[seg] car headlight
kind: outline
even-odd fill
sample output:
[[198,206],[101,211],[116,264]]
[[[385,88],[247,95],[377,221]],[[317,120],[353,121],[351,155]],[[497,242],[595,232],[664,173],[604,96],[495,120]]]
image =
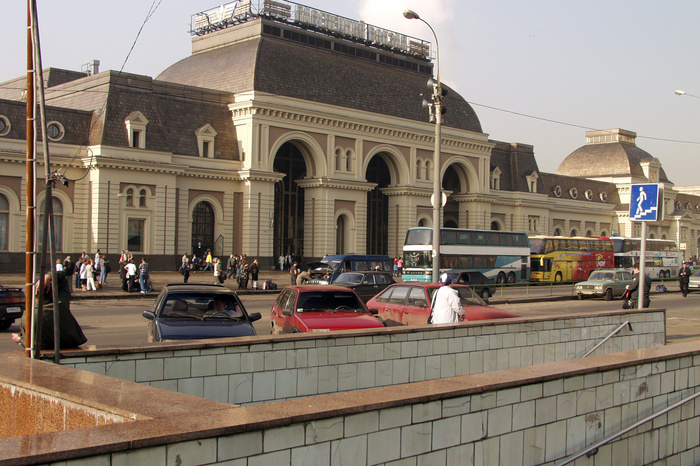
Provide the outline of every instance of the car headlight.
[[582,291],[582,287],[583,288],[581,285],[575,285],[575,291]]
[[599,292],[603,290],[603,286],[601,285],[595,285],[594,288],[595,291]]

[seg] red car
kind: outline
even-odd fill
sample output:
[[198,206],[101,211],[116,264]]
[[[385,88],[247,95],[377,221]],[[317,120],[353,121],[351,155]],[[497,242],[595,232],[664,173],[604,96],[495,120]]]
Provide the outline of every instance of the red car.
[[370,312],[358,296],[353,290],[344,287],[329,285],[297,285],[285,287],[279,295],[272,308],[271,315],[272,333],[325,332],[330,331],[384,327],[383,323],[375,316],[376,311]]
[[[390,286],[367,302],[367,307],[372,310],[378,310],[378,316],[388,325],[426,325],[430,312],[430,305],[433,294],[441,285],[434,283],[397,283]],[[508,311],[488,306],[468,285],[451,285],[459,294],[460,300],[465,311],[465,320],[482,320],[519,317],[521,316]]]

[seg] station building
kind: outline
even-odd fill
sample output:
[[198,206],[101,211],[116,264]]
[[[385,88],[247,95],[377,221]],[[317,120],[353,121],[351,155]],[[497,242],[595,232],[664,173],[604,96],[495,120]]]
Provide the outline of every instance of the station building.
[[[282,1],[242,0],[191,16],[192,54],[154,77],[90,68],[86,73],[52,68],[43,71],[51,173],[63,174],[69,182],[55,184],[53,205],[57,228],[57,248],[61,254],[101,251],[113,256],[125,249],[148,257],[153,268],[176,269],[183,253],[247,254],[271,269],[279,255],[292,254],[310,260],[334,253],[400,254],[407,228],[432,225],[434,127],[420,97],[434,72],[429,42],[304,6]],[[687,256],[697,255],[700,236],[700,195],[677,187],[665,175],[660,160],[636,146],[635,132],[618,129],[586,133],[587,143],[566,157],[555,174],[539,171],[532,145],[490,140],[469,102],[448,87],[442,126],[440,174],[447,200],[442,213],[444,227],[509,230],[569,236],[639,235],[639,224],[629,222],[629,192],[631,183],[664,183],[664,217],[648,227],[651,237],[677,240]],[[0,84],[0,252],[0,271],[14,271],[25,250],[26,143],[25,76]],[[37,159],[37,187],[44,186],[45,171],[40,144]],[[37,197],[39,206],[44,203],[42,190]]]

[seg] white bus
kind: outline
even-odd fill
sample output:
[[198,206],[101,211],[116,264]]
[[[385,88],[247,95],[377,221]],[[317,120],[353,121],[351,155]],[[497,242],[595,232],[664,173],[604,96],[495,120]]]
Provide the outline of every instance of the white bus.
[[[652,239],[646,239],[646,250],[645,271],[653,278],[667,279],[672,278],[677,278],[678,272],[682,265],[683,259],[682,253],[678,249],[674,240]],[[614,248],[614,262],[616,268],[625,268],[631,271],[634,263],[639,261],[640,256],[641,238],[634,238],[612,237]]]
[[[530,281],[530,249],[527,233],[485,230],[470,230],[443,228],[440,232],[441,242],[439,272],[481,271],[486,277],[491,277],[498,283],[510,283]],[[428,282],[432,281],[432,227],[415,227],[408,230],[403,249],[404,262],[402,280]]]

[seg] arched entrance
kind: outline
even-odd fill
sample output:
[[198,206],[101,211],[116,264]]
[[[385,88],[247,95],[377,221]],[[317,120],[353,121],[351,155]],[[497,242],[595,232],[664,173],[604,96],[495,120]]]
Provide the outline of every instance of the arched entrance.
[[335,254],[345,254],[349,251],[346,250],[347,230],[346,232],[348,222],[345,215],[340,215],[336,222]]
[[213,250],[214,242],[214,231],[215,217],[213,208],[208,202],[202,201],[197,204],[194,209],[192,215],[192,226],[191,249],[192,253],[201,257],[208,250]]
[[367,197],[367,231],[366,254],[388,254],[388,197],[382,191],[382,189],[388,187],[391,181],[391,174],[387,164],[381,155],[377,154],[370,161],[367,168],[366,179],[368,182],[378,184],[375,188],[368,192]]
[[306,164],[298,147],[292,143],[288,142],[281,146],[274,159],[274,171],[286,175],[281,180],[275,183],[274,196],[275,227],[273,236],[273,257],[289,254],[293,256],[303,257],[304,231],[304,191],[296,182],[306,176]]
[[501,226],[499,222],[494,220],[494,221],[491,222],[491,226],[490,229],[494,231],[498,231],[501,230]]

